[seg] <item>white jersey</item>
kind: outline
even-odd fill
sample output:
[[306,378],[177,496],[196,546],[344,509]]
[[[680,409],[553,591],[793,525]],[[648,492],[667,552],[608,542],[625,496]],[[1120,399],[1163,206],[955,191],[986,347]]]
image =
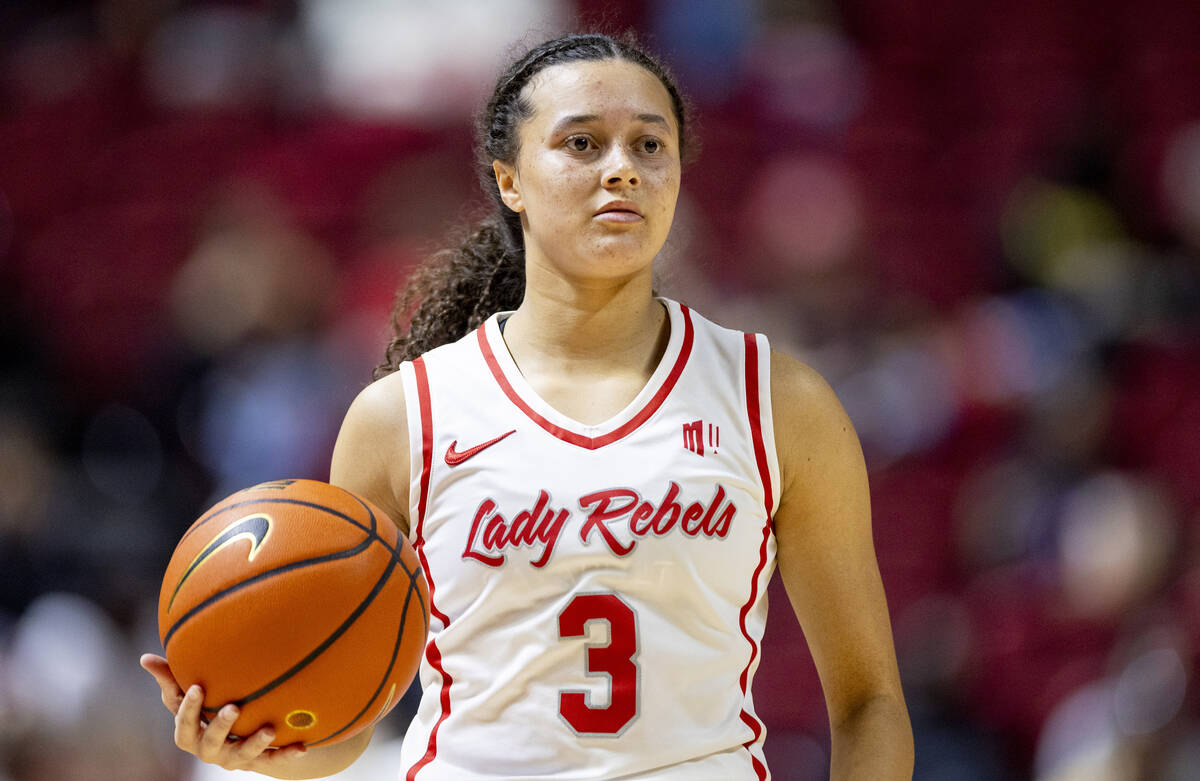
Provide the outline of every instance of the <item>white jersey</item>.
[[675,302],[663,299],[672,329],[665,354],[646,386],[626,408],[605,423],[585,426],[550,407],[525,382],[503,342],[497,314],[472,334],[402,366],[412,457],[410,529],[429,584],[432,624],[420,674],[423,696],[404,741],[402,778],[412,781],[469,781],[473,779],[639,779],[705,781],[770,778],[761,749],[766,731],[755,713],[751,693],[767,611],[766,591],[777,553],[770,517],[778,502],[779,479],[771,416],[767,338],[721,328]]

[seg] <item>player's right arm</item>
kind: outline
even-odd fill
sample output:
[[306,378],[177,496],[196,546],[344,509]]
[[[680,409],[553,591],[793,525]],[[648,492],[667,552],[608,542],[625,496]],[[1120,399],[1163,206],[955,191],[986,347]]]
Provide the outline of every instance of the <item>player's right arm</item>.
[[396,372],[373,383],[363,390],[351,405],[344,420],[334,449],[330,473],[330,482],[361,495],[386,512],[406,537],[409,530],[409,504],[410,458],[407,413],[401,375]]
[[[185,692],[179,687],[164,657],[146,653],[140,662],[161,687],[163,705],[175,716],[175,744],[200,759],[227,769],[246,769],[279,779],[310,779],[327,777],[348,767],[364,752],[372,736],[372,727],[347,740],[332,745],[308,749],[298,746],[268,749],[274,733],[268,726],[237,742],[228,740],[229,731],[237,717],[236,707],[226,704],[208,724],[201,719],[203,693],[198,685]],[[348,410],[335,445],[330,472],[330,483],[358,493],[389,514],[403,534],[408,532],[409,457],[407,415],[400,375],[396,373],[377,381],[362,391]]]

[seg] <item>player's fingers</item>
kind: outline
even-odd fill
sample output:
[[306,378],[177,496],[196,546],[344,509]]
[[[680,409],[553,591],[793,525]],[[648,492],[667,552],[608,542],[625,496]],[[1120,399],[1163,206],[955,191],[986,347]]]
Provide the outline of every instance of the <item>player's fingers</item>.
[[307,750],[303,744],[292,744],[288,746],[273,750],[264,752],[251,764],[246,769],[270,774],[273,769],[303,756]]
[[163,704],[173,713],[176,713],[183,698],[183,692],[174,678],[165,659],[153,654],[143,654],[140,659],[140,664],[155,680],[160,687]]
[[247,763],[254,761],[267,750],[274,737],[274,731],[269,727],[264,727],[242,741],[238,745],[235,753],[240,762]]
[[200,715],[203,697],[202,691],[199,686],[191,686],[183,697],[175,716],[175,742],[180,748],[193,754],[197,753],[201,729],[200,722]]
[[156,680],[174,682],[169,666],[165,658],[155,654],[147,653],[141,655],[139,659],[140,666],[152,675]]
[[230,703],[221,708],[205,729],[200,737],[199,748],[197,755],[203,761],[214,763],[218,763],[222,760],[221,753],[226,746],[230,730],[238,715],[238,708]]
[[173,692],[163,689],[161,698],[164,705],[172,714],[177,714],[182,704],[184,696],[182,691],[177,690]]
[[303,744],[294,744],[285,747],[274,752],[280,761],[286,761],[299,758],[305,754],[307,750]]

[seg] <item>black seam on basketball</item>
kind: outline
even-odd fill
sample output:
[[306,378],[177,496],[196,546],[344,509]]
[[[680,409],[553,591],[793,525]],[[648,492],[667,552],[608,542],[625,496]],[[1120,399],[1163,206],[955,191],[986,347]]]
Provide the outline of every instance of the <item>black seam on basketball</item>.
[[369,710],[385,687],[393,669],[401,647],[410,603],[413,592],[416,587],[416,579],[410,575],[409,584],[401,613],[400,620],[389,664],[383,674],[377,687],[361,710],[340,728],[319,740],[306,743],[305,746],[313,746],[328,742],[332,740],[350,728]]
[[[379,536],[381,542],[397,559],[401,567],[411,579],[413,572],[409,570],[406,564],[400,556],[403,545],[402,539],[398,533],[397,538],[397,545],[394,547],[388,544]],[[373,534],[378,534],[378,523],[374,512],[371,507],[355,494],[347,492],[353,499],[359,503],[368,514],[371,520],[372,530]]]
[[248,505],[261,504],[292,504],[322,510],[342,519],[370,534],[378,534],[375,530],[365,526],[358,520],[334,508],[319,503],[284,497],[267,498],[259,497],[217,508],[211,513],[196,521],[182,537],[181,542],[187,538],[205,524],[226,512]]
[[376,517],[371,507],[361,500],[361,498],[353,494],[349,494],[352,498],[362,506],[367,512],[371,522],[371,529],[372,533],[378,533],[378,526]]
[[[429,629],[428,614],[427,600],[420,600],[420,604],[422,611],[422,617],[424,626],[424,630],[427,635]],[[414,573],[410,577],[410,584],[416,586],[418,578],[424,580],[424,575],[422,569],[418,566]]]
[[161,640],[165,651],[171,639],[181,626],[203,610],[231,594],[268,578],[290,571],[319,564],[354,557],[366,549],[377,540],[369,538],[350,548],[321,556],[288,563],[260,573],[220,590],[193,607],[172,624]]
[[[398,537],[397,545],[393,546],[379,534],[377,517],[371,508],[356,495],[350,492],[345,492],[366,510],[370,518],[370,528],[366,527],[356,519],[329,506],[290,498],[261,498],[249,500],[225,507],[197,521],[181,538],[180,543],[205,523],[228,511],[250,504],[272,503],[277,504],[292,504],[321,510],[344,520],[368,534],[370,538],[378,542],[395,556],[403,546]],[[401,566],[408,575],[413,574],[402,561]]]
[[[380,541],[388,550],[392,552],[393,556],[398,558],[398,562],[403,570],[411,577],[413,572],[409,570],[402,558],[399,558],[403,545],[401,536],[397,534],[397,545],[394,547],[388,544],[379,536]],[[371,520],[372,533],[378,535],[378,524],[376,515],[371,507],[355,494],[347,492],[349,496],[359,503],[368,514]]]
[[324,511],[347,522],[366,533],[371,537],[378,540],[391,550],[396,550],[379,535],[376,522],[372,513],[372,529],[366,526],[358,520],[340,511],[326,505],[296,499],[284,498],[255,498],[220,508],[196,521],[180,539],[180,544],[205,524],[225,513],[247,505],[272,504],[289,504],[302,506]]
[[[377,517],[371,508],[356,495],[351,492],[344,492],[360,504],[368,513],[371,525],[370,529],[354,518],[326,505],[289,498],[259,498],[251,499],[224,507],[196,521],[180,540],[180,544],[203,525],[224,513],[246,505],[267,503],[280,504],[292,504],[321,510],[340,518],[367,533],[372,539],[377,541],[394,555],[398,554],[403,544],[398,540],[396,546],[391,545],[379,534]],[[412,573],[402,561],[401,566],[410,577]]]
[[400,556],[403,545],[399,534],[397,531],[397,543],[394,547],[387,543],[378,532],[378,521],[376,515],[371,507],[355,494],[347,492],[350,497],[359,503],[368,514],[371,522],[371,533],[377,537],[380,541],[393,555],[397,560],[403,570],[411,576],[411,573]]
[[259,689],[232,703],[240,707],[259,698],[268,693],[304,668],[318,657],[346,632],[370,605],[382,590],[394,570],[397,559],[392,558],[371,591],[334,632],[291,668]]

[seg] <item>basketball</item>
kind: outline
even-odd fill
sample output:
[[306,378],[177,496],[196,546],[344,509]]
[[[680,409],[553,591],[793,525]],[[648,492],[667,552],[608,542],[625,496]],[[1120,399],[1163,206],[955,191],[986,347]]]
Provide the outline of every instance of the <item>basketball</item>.
[[282,480],[254,486],[227,497],[201,516],[180,539],[167,568],[159,597],[158,628],[169,666],[183,690],[196,683],[204,688],[204,716],[211,719],[226,702],[241,710],[230,734],[243,737],[268,724],[276,730],[272,745],[325,745],[348,739],[385,716],[401,698],[417,671],[428,628],[428,588],[415,551],[386,514],[352,492],[316,480]]

